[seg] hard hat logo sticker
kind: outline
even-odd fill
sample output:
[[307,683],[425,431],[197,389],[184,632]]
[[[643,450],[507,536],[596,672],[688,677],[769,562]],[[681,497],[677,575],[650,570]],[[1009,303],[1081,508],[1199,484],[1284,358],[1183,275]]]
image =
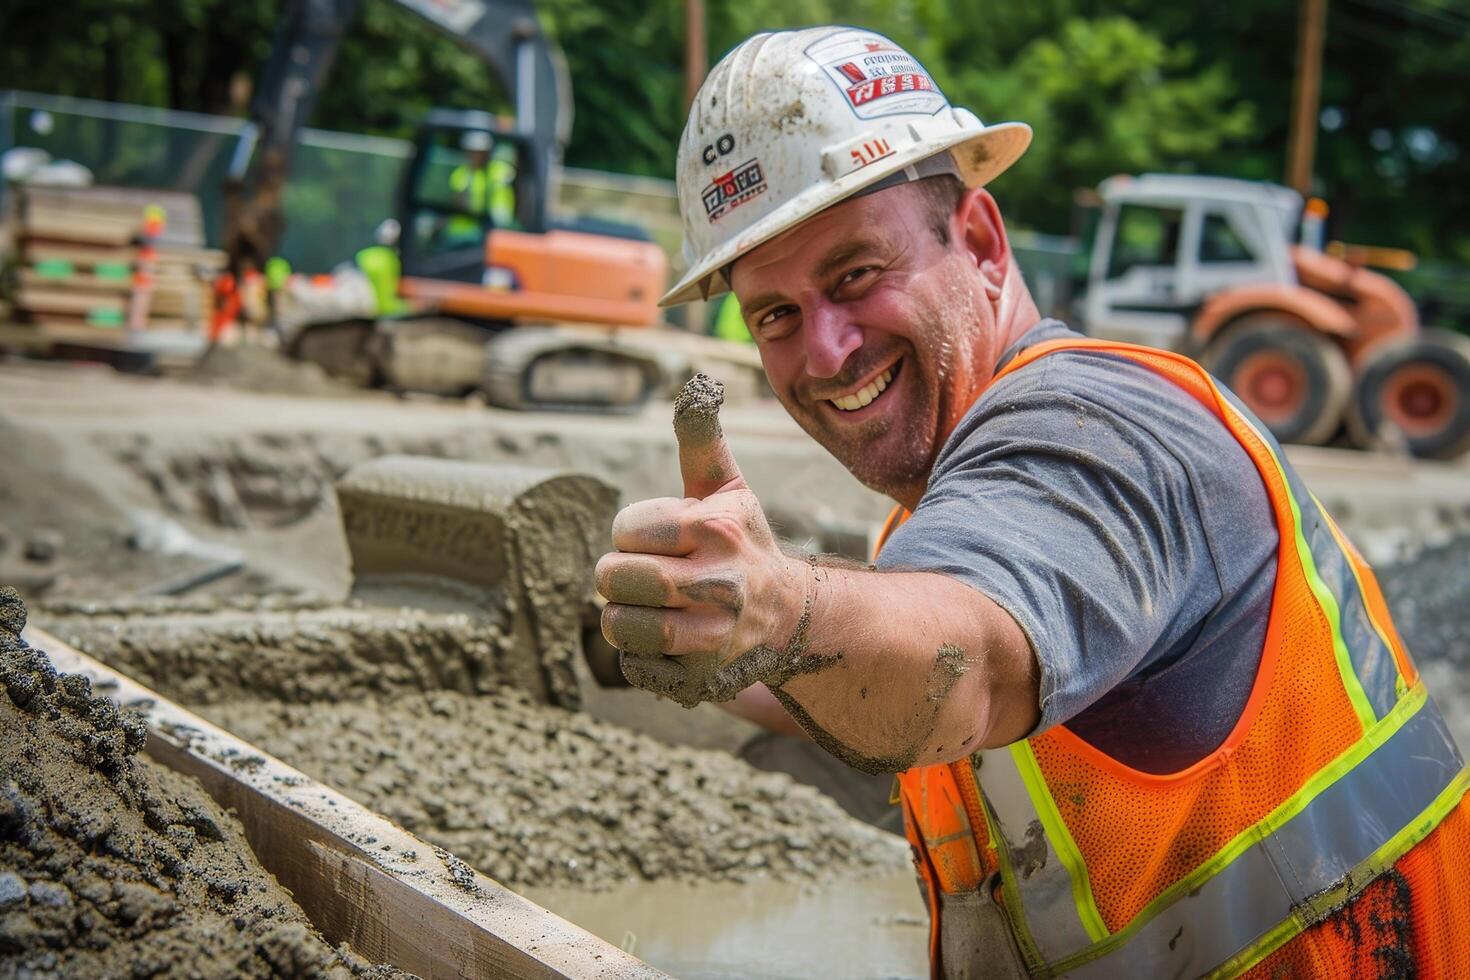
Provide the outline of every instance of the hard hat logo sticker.
[[712,143],[705,146],[702,152],[702,160],[707,165],[713,164],[718,158],[729,154],[733,151],[735,142],[732,134],[725,133]]
[[702,192],[702,198],[709,220],[713,223],[735,208],[755,198],[766,190],[767,184],[758,158],[752,158],[713,180]]
[[949,104],[923,66],[910,55],[882,38],[856,31],[839,31],[806,48],[805,54],[819,65],[826,75],[841,92],[854,114],[863,119],[910,113],[935,114]]

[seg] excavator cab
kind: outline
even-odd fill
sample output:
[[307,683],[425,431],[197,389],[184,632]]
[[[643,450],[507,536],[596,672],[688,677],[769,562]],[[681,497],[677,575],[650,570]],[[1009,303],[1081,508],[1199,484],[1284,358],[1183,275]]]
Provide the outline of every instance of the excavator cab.
[[658,322],[657,299],[667,283],[667,260],[661,249],[636,229],[624,229],[605,222],[562,224],[551,220],[547,185],[555,171],[540,158],[541,149],[529,137],[499,125],[495,117],[487,112],[440,109],[432,111],[418,130],[414,151],[400,187],[400,251],[403,269],[402,292],[407,300],[449,316],[490,325],[573,322],[618,326],[645,326]]
[[[554,225],[550,217],[560,151],[570,134],[571,102],[565,61],[541,30],[531,0],[478,0],[474,3],[397,1],[483,60],[517,114],[511,127],[484,111],[433,110],[421,125],[399,191],[395,257],[401,272],[396,291],[380,276],[374,287],[378,318],[330,316],[301,324],[286,342],[288,352],[360,384],[454,396],[479,389],[496,406],[606,412],[635,410],[660,382],[658,361],[618,346],[610,328],[654,325],[659,319],[658,298],[668,282],[667,257],[654,242],[627,237],[609,225]],[[251,108],[260,145],[231,179],[229,247],[237,265],[272,256],[283,219],[279,205],[297,129],[309,115],[359,0],[289,0]]]
[[515,284],[491,282],[497,276],[486,267],[486,240],[495,228],[517,231],[538,230],[543,225],[532,182],[536,168],[528,165],[533,148],[529,141],[496,125],[487,113],[453,113],[437,110],[418,130],[413,156],[406,170],[400,194],[400,251],[405,275],[507,288]]

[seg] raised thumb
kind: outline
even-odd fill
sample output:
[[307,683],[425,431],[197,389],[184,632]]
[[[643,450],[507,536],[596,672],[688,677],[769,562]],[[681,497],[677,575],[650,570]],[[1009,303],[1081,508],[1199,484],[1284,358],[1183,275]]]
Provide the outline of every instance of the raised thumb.
[[746,484],[725,440],[719,420],[719,411],[723,401],[723,384],[701,373],[693,376],[682,388],[675,400],[673,424],[679,450],[679,458],[685,496],[702,499],[722,490],[744,488]]

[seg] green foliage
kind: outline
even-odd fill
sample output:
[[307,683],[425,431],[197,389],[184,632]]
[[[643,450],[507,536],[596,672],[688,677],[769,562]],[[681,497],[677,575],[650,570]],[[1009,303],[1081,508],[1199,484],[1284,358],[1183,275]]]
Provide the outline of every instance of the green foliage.
[[[989,120],[1024,119],[1037,131],[1028,157],[995,185],[1009,218],[1044,231],[1066,231],[1073,192],[1116,172],[1167,170],[1279,180],[1283,171],[1297,33],[1297,4],[1270,0],[1037,0],[1009,5],[983,0],[706,0],[711,61],[755,31],[835,22],[867,25],[908,46],[928,65],[950,99]],[[1317,190],[1332,203],[1331,233],[1343,239],[1412,248],[1428,257],[1470,261],[1470,116],[1459,93],[1470,76],[1470,12],[1459,0],[1335,0],[1329,12],[1322,97],[1334,124],[1318,131]],[[212,112],[241,112],[241,96],[264,62],[283,0],[11,0],[0,6],[0,86]],[[565,52],[574,82],[576,110],[569,164],[670,177],[683,118],[683,0],[542,0],[537,9]],[[433,105],[503,110],[505,98],[479,62],[390,0],[366,0],[311,122],[327,128],[402,136]]]
[[433,107],[480,109],[501,113],[510,111],[504,93],[485,65],[476,57],[391,0],[364,0],[359,16],[340,47],[330,83],[323,90],[312,124],[350,131],[408,137],[420,119]]
[[1168,46],[1160,37],[1125,16],[1094,18],[1069,17],[1054,30],[1024,44],[1012,59],[948,62],[936,75],[953,103],[970,106],[987,121],[1016,119],[1028,122],[1035,131],[1034,143],[1015,173],[997,183],[1011,216],[1054,227],[1066,216],[1075,187],[1090,186],[1112,173],[1189,168],[1192,162],[1252,133],[1254,107],[1234,100],[1230,78],[1222,65],[1200,67],[1190,46]]

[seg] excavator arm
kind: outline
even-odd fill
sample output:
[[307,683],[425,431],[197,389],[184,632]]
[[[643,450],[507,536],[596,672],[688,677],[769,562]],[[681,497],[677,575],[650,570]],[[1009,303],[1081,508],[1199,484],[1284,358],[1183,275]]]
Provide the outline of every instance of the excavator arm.
[[[336,52],[358,11],[360,0],[288,0],[251,107],[253,131],[239,146],[226,183],[227,221],[225,244],[237,273],[248,267],[259,269],[275,251],[284,227],[282,197],[299,128],[305,124],[330,73]],[[483,60],[515,108],[517,132],[527,140],[532,150],[525,165],[533,168],[535,225],[543,226],[552,177],[570,132],[572,116],[568,75],[560,51],[542,30],[533,5],[527,0],[394,0]]]

